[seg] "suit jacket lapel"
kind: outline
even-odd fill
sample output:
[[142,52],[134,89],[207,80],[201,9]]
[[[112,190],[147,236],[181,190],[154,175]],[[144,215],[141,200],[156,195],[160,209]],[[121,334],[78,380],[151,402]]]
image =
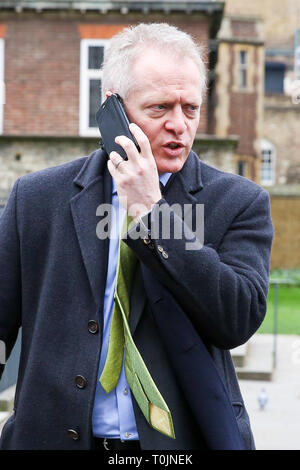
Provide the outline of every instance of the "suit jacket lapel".
[[74,224],[84,264],[93,296],[97,306],[102,305],[103,303],[107,272],[108,250],[108,245],[109,239],[100,240],[96,234],[97,225],[101,219],[97,214],[97,209],[101,203],[111,203],[111,178],[106,168],[107,155],[102,150],[98,150],[91,155],[86,161],[80,172],[74,180],[74,184],[81,190],[70,201],[71,210]]

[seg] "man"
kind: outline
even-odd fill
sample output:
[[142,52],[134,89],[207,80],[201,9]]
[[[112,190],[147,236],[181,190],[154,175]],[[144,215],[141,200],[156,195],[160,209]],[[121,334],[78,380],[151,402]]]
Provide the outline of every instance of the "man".
[[[19,178],[15,185],[0,223],[0,336],[10,352],[19,329],[22,325],[22,349],[14,412],[3,430],[1,444],[2,449],[97,449],[101,450],[172,449],[253,449],[254,444],[247,413],[242,400],[229,350],[247,341],[260,325],[265,315],[272,230],[267,193],[254,183],[238,176],[219,171],[203,163],[191,150],[200,119],[200,110],[205,83],[204,66],[197,47],[189,36],[173,27],[164,24],[140,25],[126,30],[113,39],[104,64],[103,85],[106,97],[116,92],[121,96],[131,122],[130,129],[140,147],[140,153],[130,140],[120,135],[115,141],[127,152],[128,160],[124,161],[116,151],[107,156],[105,150],[98,150],[86,158]],[[151,419],[151,393],[142,382],[130,382],[128,368],[128,332],[125,341],[125,358],[116,384],[107,392],[102,381],[112,342],[112,327],[118,248],[126,244],[137,260],[130,300],[129,328],[136,347],[151,377],[149,386],[156,387],[170,414],[170,428],[160,428],[161,414]],[[98,224],[104,220],[103,208],[111,203],[116,213],[124,215],[124,208],[133,219],[128,233],[118,242],[121,215],[110,225],[110,238],[105,238]],[[204,227],[197,217],[199,207],[204,207]],[[163,224],[167,217],[172,227],[165,236]],[[141,396],[149,406],[148,411],[139,400]],[[159,183],[165,185],[162,196]]]

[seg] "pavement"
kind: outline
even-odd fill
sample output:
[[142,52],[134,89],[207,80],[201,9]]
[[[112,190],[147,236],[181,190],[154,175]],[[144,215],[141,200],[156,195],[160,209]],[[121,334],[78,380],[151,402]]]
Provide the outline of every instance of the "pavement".
[[[272,380],[245,380],[239,379],[239,383],[249,416],[257,450],[300,450],[300,336],[294,335],[277,335],[277,346],[276,365],[273,371]],[[268,402],[261,411],[258,401],[258,396],[263,388],[267,394]],[[273,339],[271,335],[262,335],[266,338],[269,336],[271,341]]]
[[[261,380],[265,375],[255,373],[251,379],[239,379],[240,387],[250,419],[257,450],[300,450],[300,336],[294,335],[277,335],[277,343],[276,365],[268,380]],[[270,356],[270,346],[274,340],[272,335],[255,335],[254,342],[256,346],[256,364],[258,350],[263,370],[270,359],[263,356]],[[0,411],[0,433],[5,420],[8,416],[12,405],[14,386],[0,394],[0,406],[1,398],[11,403],[7,411]],[[267,402],[264,409],[260,409],[258,397],[263,388],[267,396]],[[261,378],[253,380],[255,376]],[[262,347],[263,343],[267,346]]]

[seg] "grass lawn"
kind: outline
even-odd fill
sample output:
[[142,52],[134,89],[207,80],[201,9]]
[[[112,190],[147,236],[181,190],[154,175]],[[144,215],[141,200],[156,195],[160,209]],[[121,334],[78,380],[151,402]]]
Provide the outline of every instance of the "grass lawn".
[[[300,334],[300,284],[299,287],[281,286],[278,287],[278,334]],[[268,307],[266,317],[258,331],[258,333],[273,333],[274,329],[274,285],[270,286],[268,301]]]

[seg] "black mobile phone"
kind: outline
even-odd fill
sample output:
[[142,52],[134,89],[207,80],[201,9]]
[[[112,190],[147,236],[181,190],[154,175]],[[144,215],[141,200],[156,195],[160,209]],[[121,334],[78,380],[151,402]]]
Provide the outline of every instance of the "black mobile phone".
[[100,131],[102,142],[101,144],[106,151],[108,155],[113,151],[118,152],[124,160],[128,160],[127,154],[121,146],[115,143],[115,138],[120,135],[125,135],[134,142],[134,143],[140,153],[140,148],[136,140],[129,129],[130,122],[123,105],[121,97],[117,94],[111,94],[102,104],[96,114],[97,123]]

